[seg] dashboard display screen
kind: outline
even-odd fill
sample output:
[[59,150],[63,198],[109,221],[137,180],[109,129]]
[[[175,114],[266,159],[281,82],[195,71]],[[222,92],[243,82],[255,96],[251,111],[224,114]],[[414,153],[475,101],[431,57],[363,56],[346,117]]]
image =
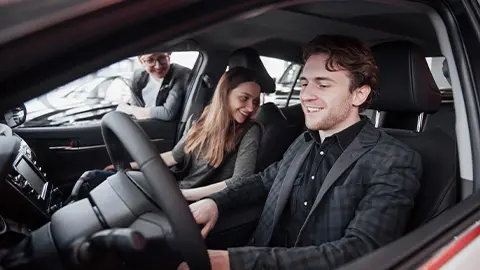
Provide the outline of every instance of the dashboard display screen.
[[21,156],[14,165],[15,168],[19,174],[23,176],[30,185],[36,192],[39,195],[41,195],[44,187],[45,182],[42,178],[41,175],[31,162],[27,161],[25,157]]

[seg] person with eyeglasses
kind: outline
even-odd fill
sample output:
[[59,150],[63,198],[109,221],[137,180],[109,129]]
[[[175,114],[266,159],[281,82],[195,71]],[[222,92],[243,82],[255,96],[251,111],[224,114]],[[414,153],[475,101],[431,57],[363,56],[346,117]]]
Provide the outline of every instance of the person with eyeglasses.
[[142,55],[137,57],[144,68],[134,72],[132,84],[132,95],[130,104],[121,104],[117,107],[117,111],[121,111],[134,116],[138,119],[148,119],[152,118],[166,121],[170,121],[177,118],[182,106],[191,70],[178,64],[170,63],[170,53],[162,52]]

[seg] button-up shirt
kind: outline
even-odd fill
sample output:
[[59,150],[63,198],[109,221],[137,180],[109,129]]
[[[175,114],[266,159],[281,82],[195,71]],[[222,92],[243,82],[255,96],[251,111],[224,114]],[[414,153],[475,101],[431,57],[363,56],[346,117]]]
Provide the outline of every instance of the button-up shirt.
[[365,123],[362,119],[359,122],[331,136],[325,138],[322,142],[318,131],[311,130],[305,133],[305,141],[315,140],[310,152],[298,174],[294,183],[289,200],[281,217],[274,231],[270,245],[275,246],[290,247],[294,246],[297,236],[309,213],[324,180],[336,161],[361,130]]

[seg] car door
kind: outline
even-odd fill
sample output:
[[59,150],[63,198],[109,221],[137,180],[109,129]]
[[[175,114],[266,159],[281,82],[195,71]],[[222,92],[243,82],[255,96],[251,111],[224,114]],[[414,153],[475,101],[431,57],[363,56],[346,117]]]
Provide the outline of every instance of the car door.
[[480,82],[480,53],[478,49],[480,45],[480,5],[478,1],[463,1],[449,0],[444,2],[433,4],[445,24],[450,44],[445,40],[440,41],[442,47],[452,46],[452,55],[446,57],[450,67],[455,66],[458,74],[449,74],[452,78],[452,87],[460,88],[465,101],[464,108],[466,110],[468,125],[470,129],[468,134],[471,145],[472,156],[468,158],[462,150],[466,141],[459,138],[463,131],[457,127],[456,135],[459,146],[460,165],[472,163],[472,168],[461,168],[466,171],[471,170],[473,179],[466,179],[461,171],[462,192],[465,199],[424,225],[394,242],[339,269],[345,270],[356,269],[455,269],[478,269],[477,260],[479,248],[478,241],[479,232],[478,221],[480,217],[480,169],[479,162],[480,128],[480,108],[477,102],[480,95],[478,86]]
[[[34,149],[43,171],[48,175],[48,179],[57,185],[72,185],[85,170],[102,169],[111,163],[103,140],[100,123],[102,117],[109,112],[114,111],[118,105],[131,99],[130,85],[134,70],[142,68],[135,56],[116,63],[51,91],[45,95],[26,102],[27,112],[27,121],[20,127],[16,128],[15,132],[19,135]],[[171,150],[176,142],[179,120],[167,121],[152,119],[137,120],[137,122],[147,134],[159,153]],[[192,68],[198,58],[198,52],[174,52],[171,56],[171,62]]]

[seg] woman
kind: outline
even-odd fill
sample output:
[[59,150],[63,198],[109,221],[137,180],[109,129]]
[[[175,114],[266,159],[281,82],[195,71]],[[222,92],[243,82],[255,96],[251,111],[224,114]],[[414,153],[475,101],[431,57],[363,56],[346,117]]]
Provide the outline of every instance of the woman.
[[[243,177],[253,174],[255,170],[257,154],[261,133],[261,128],[259,124],[252,120],[259,106],[260,87],[254,72],[246,68],[236,67],[229,70],[221,77],[214,94],[211,104],[207,106],[197,120],[192,116],[188,119],[183,137],[171,151],[160,154],[167,166],[172,167],[184,195],[189,201],[195,201],[205,196],[216,192],[226,187],[225,180],[232,178]],[[138,168],[137,163],[131,163],[132,168]],[[111,164],[104,170],[113,170]]]

